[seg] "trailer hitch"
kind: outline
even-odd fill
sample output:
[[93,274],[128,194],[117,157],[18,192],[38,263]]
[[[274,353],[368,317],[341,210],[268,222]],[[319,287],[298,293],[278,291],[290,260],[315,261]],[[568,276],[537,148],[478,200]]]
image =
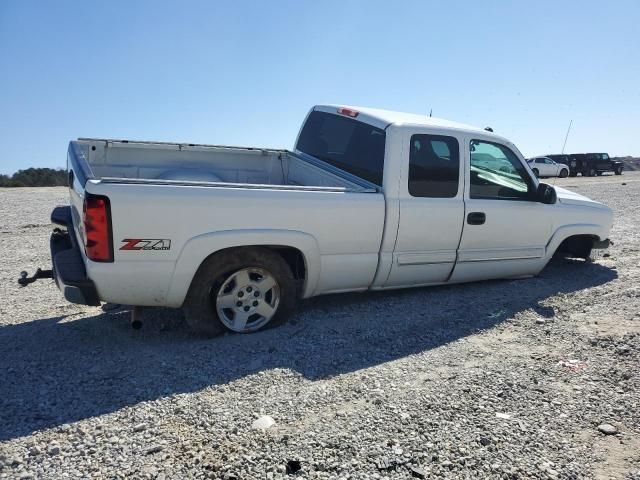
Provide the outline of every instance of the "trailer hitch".
[[17,282],[23,287],[29,284],[34,282],[39,279],[49,279],[53,278],[53,270],[43,270],[38,268],[33,276],[29,277],[27,271],[23,271],[20,273],[20,277]]

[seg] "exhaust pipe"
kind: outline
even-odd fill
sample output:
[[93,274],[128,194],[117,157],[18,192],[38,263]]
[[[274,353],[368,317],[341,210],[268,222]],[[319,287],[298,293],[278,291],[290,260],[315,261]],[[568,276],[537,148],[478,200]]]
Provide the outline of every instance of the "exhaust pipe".
[[140,307],[134,306],[132,310],[131,311],[131,316],[130,323],[131,327],[135,330],[139,330],[142,328],[143,324],[142,319],[141,321],[140,315],[142,308]]

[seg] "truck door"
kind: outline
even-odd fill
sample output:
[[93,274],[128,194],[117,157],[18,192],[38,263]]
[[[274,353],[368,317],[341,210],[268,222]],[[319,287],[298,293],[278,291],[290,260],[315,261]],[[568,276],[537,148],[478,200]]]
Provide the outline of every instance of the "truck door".
[[595,155],[597,158],[597,167],[596,167],[598,171],[605,171],[612,170],[611,162],[607,153],[600,153]]
[[464,208],[463,202],[464,170],[461,160],[461,141],[453,136],[435,133],[431,134],[407,131],[403,137],[404,143],[402,165],[409,168],[403,167],[400,177],[399,194],[399,222],[391,269],[384,287],[394,287],[447,282],[455,264],[456,254],[462,231]]
[[[456,265],[450,280],[456,282],[534,274],[539,270],[541,258],[545,255],[547,243],[550,237],[553,217],[550,211],[551,206],[534,201],[533,195],[538,184],[518,156],[506,145],[496,142],[492,139],[468,138],[465,143],[468,147],[466,162],[468,183],[465,192],[465,215],[463,232]],[[479,163],[478,158],[492,157],[494,161],[487,167],[487,162]]]

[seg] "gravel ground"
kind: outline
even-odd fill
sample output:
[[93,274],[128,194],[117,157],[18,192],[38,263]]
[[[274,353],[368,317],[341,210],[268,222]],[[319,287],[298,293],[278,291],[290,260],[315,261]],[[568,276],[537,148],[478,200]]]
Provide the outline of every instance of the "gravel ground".
[[555,260],[536,278],[379,293],[330,296],[307,300],[287,326],[248,336],[229,335],[208,341],[192,336],[177,311],[159,309],[145,311],[143,330],[131,330],[127,310],[69,305],[50,281],[41,281],[21,290],[15,283],[19,270],[48,266],[49,211],[66,200],[65,188],[0,189],[0,384],[0,478],[176,478],[276,479],[299,467],[296,478],[388,479],[413,478],[617,478],[640,479],[640,175],[633,172],[620,177],[572,178],[555,181],[610,205],[615,210],[614,247],[591,262]]

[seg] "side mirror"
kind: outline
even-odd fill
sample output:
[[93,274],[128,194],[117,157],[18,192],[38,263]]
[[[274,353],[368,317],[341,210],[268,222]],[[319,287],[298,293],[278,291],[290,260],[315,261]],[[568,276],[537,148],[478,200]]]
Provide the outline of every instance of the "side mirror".
[[536,193],[536,200],[541,203],[546,204],[555,204],[557,201],[557,195],[555,189],[551,186],[541,182],[538,186]]

